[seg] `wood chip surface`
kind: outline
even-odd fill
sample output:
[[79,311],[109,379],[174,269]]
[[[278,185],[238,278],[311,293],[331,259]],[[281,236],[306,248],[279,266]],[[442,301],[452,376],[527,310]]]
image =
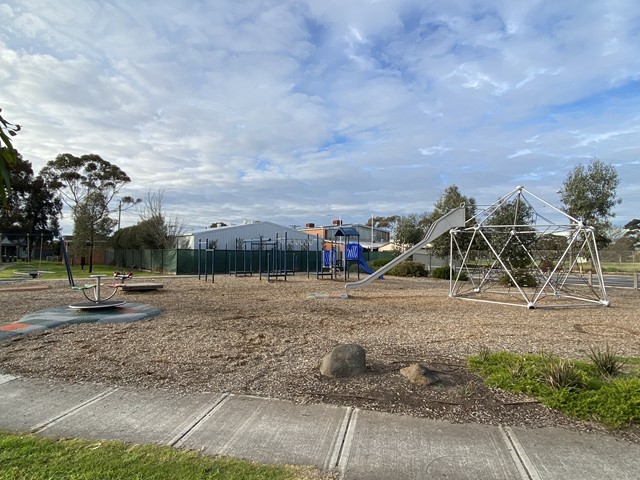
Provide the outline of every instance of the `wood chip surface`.
[[[609,347],[623,356],[640,356],[640,292],[632,290],[608,290],[611,307],[533,309],[448,298],[448,281],[388,277],[362,289],[350,292],[351,298],[342,300],[343,282],[317,279],[298,274],[283,281],[269,283],[256,277],[238,278],[218,274],[214,282],[182,277],[155,279],[165,285],[162,290],[146,292],[122,292],[116,297],[162,309],[161,316],[129,324],[78,324],[9,339],[0,343],[0,372],[78,382],[92,382],[137,389],[158,388],[176,392],[226,392],[281,398],[299,402],[322,402],[458,422],[471,422],[535,427],[554,426],[584,431],[604,431],[594,424],[572,420],[527,398],[489,389],[466,366],[465,358],[484,347],[521,353],[547,352],[569,358],[586,358],[590,347]],[[82,295],[69,289],[65,281],[33,281],[32,285],[43,284],[51,289],[0,291],[0,325],[17,321],[27,313],[82,301]],[[367,374],[353,379],[328,379],[318,373],[321,358],[339,343],[358,343],[367,350]],[[436,372],[443,382],[425,388],[408,382],[398,370],[417,362]],[[637,442],[640,436],[637,426],[611,434]],[[307,298],[312,292],[330,294],[324,298]]]

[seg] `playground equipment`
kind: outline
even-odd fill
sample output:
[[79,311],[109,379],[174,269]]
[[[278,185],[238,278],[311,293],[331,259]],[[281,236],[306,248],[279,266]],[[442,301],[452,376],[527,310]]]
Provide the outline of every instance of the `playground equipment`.
[[[37,267],[30,263],[25,264],[12,271],[14,276],[30,277],[34,279],[46,274],[51,274],[51,271],[45,271],[41,269],[42,265],[43,250],[44,244],[44,232],[40,233],[38,266]],[[27,234],[24,235],[26,238],[26,258],[27,262],[34,260],[31,256],[31,246],[32,244],[30,238],[38,236],[35,234]],[[18,235],[19,238],[22,235]]]
[[465,207],[461,206],[447,213],[432,223],[424,238],[412,247],[382,267],[361,280],[345,284],[345,291],[360,288],[368,285],[392,268],[412,255],[424,246],[450,230],[457,227],[464,227],[465,223]]
[[[597,305],[609,306],[596,241],[594,228],[570,216],[528,191],[520,185],[466,222],[466,226],[451,231],[450,258],[461,258],[461,267],[456,271],[452,268],[450,284],[450,297],[471,300],[522,306],[532,309],[544,305],[558,307]],[[561,305],[557,303],[560,298],[568,303]]]
[[347,267],[349,262],[357,262],[359,269],[360,269],[367,274],[373,274],[374,272],[368,265],[363,255],[363,248],[361,244],[352,242],[347,244],[345,248],[345,259],[347,263]]
[[[69,305],[70,308],[83,310],[119,307],[127,303],[123,300],[110,300],[124,285],[124,281],[130,275],[118,275],[114,276],[121,282],[114,284],[102,284],[102,278],[107,275],[101,274],[91,275],[95,280],[95,284],[87,284],[80,286],[76,284],[73,278],[65,241],[62,238],[60,241],[62,253],[70,285],[73,290],[81,291],[88,301]],[[103,294],[105,287],[111,289],[107,294]]]
[[[208,266],[209,255],[211,258],[211,283],[215,283],[215,248],[202,248],[202,244],[208,242],[204,242],[203,243],[201,239],[198,243],[197,256],[197,271],[198,279],[200,280],[203,274],[205,282],[207,282],[209,273]],[[202,260],[204,260],[204,265],[202,265]]]

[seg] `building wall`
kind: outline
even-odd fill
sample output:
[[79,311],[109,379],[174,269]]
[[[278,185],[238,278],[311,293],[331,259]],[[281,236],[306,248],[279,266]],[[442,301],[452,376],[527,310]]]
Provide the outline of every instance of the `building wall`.
[[[269,222],[258,222],[250,224],[215,228],[193,233],[192,248],[197,249],[199,244],[204,248],[208,244],[216,243],[216,248],[222,250],[232,250],[236,249],[236,242],[239,242],[239,249],[241,249],[244,241],[254,241],[257,243],[262,235],[263,242],[274,241],[284,242],[285,234],[287,238],[287,250],[305,250],[308,244],[309,250],[316,251],[316,241],[315,236],[304,233],[294,229]],[[322,249],[322,242],[320,242],[320,249]],[[182,239],[178,243],[183,244]],[[246,248],[251,248],[248,244]]]

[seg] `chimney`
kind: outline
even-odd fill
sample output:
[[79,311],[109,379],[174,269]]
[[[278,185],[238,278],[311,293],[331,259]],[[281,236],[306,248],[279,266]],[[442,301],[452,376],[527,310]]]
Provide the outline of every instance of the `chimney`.
[[342,224],[342,221],[338,219],[332,221],[332,225],[339,226],[343,225]]
[[315,224],[313,223],[308,223],[304,226],[307,228],[314,228],[315,226]]

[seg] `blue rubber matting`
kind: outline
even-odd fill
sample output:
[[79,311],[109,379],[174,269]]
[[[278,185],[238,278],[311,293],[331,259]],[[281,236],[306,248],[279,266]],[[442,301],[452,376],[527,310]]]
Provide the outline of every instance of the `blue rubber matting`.
[[85,323],[128,323],[154,317],[161,313],[160,309],[137,303],[127,303],[120,307],[98,310],[79,310],[66,307],[55,307],[42,310],[26,315],[18,321],[0,327],[0,341],[18,335],[57,327],[65,325]]

